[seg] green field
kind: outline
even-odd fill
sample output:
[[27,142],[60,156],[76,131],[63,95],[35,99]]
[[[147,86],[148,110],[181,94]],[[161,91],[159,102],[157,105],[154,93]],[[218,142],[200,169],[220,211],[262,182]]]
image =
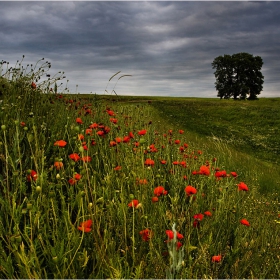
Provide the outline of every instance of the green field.
[[185,278],[225,278],[229,279],[252,278],[278,278],[280,269],[279,160],[279,99],[260,99],[256,101],[242,101],[190,98],[142,97],[55,94],[42,84],[35,87],[32,83],[39,73],[28,76],[15,75],[2,80],[0,113],[0,278],[65,278],[107,278]]

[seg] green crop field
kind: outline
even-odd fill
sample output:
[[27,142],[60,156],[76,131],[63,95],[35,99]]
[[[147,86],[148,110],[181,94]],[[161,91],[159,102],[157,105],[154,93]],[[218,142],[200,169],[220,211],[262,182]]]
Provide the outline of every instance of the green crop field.
[[271,98],[248,101],[188,98],[142,97],[56,94],[50,89],[58,79],[54,78],[41,83],[36,82],[45,66],[41,66],[37,71],[5,73],[0,81],[0,276],[6,278],[159,278],[277,278],[279,274],[280,245],[279,172],[279,99]]

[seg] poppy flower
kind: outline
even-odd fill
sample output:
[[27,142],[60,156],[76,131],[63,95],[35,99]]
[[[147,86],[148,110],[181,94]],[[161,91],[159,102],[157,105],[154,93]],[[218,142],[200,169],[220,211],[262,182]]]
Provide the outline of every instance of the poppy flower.
[[123,143],[128,143],[129,142],[131,138],[128,136],[124,136],[123,139]]
[[80,156],[76,153],[72,153],[74,154],[70,154],[69,157],[71,159],[76,162],[80,159]]
[[189,185],[189,187],[188,185],[185,189],[186,194],[189,196],[197,193],[197,190],[193,187]]
[[89,162],[93,159],[89,156],[85,156],[80,159],[84,162]]
[[155,188],[154,191],[154,195],[157,196],[166,195],[168,193],[164,188],[163,186],[159,186]]
[[80,141],[84,140],[84,135],[82,134],[78,134],[78,140],[82,140]]
[[158,202],[159,198],[157,196],[153,196],[155,197],[152,197],[152,201],[153,203]]
[[239,175],[235,172],[230,172],[231,175],[235,178]]
[[116,114],[111,110],[106,110],[106,112],[107,112],[109,116],[114,116]]
[[226,171],[224,170],[220,171],[217,171],[215,174],[216,179],[217,178],[226,177],[227,175]]
[[176,144],[180,144],[180,139],[179,141],[178,139],[173,142]]
[[129,132],[129,136],[130,138],[134,138],[134,134],[131,132]]
[[244,219],[240,220],[240,222],[241,224],[249,227],[250,225],[251,224],[247,221],[249,220]]
[[77,181],[73,178],[70,178],[68,181],[70,185],[72,185],[76,184]]
[[128,205],[128,207],[137,207],[137,206],[139,203],[140,202],[136,199],[132,200]]
[[179,250],[180,248],[180,246],[181,248],[183,244],[182,243],[178,241],[176,244],[176,249]]
[[136,182],[137,184],[144,185],[148,184],[148,183],[147,179],[137,179]]
[[138,135],[142,136],[146,134],[147,132],[147,130],[143,130],[145,129],[138,131]]
[[120,137],[116,137],[115,139],[116,143],[121,143],[122,142],[122,138]]
[[33,181],[31,180],[36,181],[38,177],[38,176],[36,171],[32,170],[31,170],[29,174],[27,176],[28,183],[29,182]]
[[193,223],[193,227],[195,228],[199,228],[200,226],[200,222],[197,220],[196,219]]
[[99,130],[101,131],[97,131],[97,135],[102,136],[105,134],[103,130]]
[[207,176],[211,175],[210,174],[210,170],[208,166],[204,165],[200,167],[200,169],[199,174]]
[[222,256],[220,255],[215,255],[217,256],[212,256],[212,260],[211,258],[212,262],[220,262],[222,258]]
[[113,124],[117,124],[118,120],[114,118],[110,118],[110,122],[115,123]]
[[[172,240],[174,237],[174,232],[171,230],[166,230],[166,235],[167,235],[169,240]],[[177,235],[177,239],[183,239],[184,237],[181,233],[177,232],[176,237]]]
[[55,146],[64,147],[67,145],[67,142],[63,140],[58,140],[60,141],[56,141],[54,144]]
[[150,159],[146,159],[144,164],[148,166],[153,166],[155,164],[154,160]]
[[76,118],[76,123],[81,124],[83,124],[83,122],[81,118]]
[[81,222],[79,227],[78,228],[79,230],[85,232],[89,232],[91,231],[92,221],[90,218],[89,220],[87,220],[83,222]]
[[55,166],[57,170],[59,170],[63,167],[63,163],[58,161],[57,161],[55,162],[54,163],[54,168]]
[[117,171],[118,171],[122,169],[122,167],[121,166],[117,166],[113,169]]
[[89,126],[90,129],[94,129],[98,128],[98,124],[96,123],[94,123]]
[[239,190],[248,191],[249,190],[247,185],[243,182],[241,182],[237,185]]
[[184,130],[179,130],[179,133],[182,134],[184,133]]
[[199,214],[195,214],[193,217],[195,220],[202,221],[202,220],[204,217],[204,215],[200,213]]
[[26,124],[25,122],[20,122],[20,124],[23,128]]
[[209,217],[213,215],[212,214],[210,211],[206,211],[205,210],[204,215]]
[[168,162],[165,160],[161,160],[161,162],[160,160],[161,164],[166,164]]
[[117,145],[117,142],[115,141],[110,141],[109,145],[111,146],[109,147],[113,147]]
[[32,82],[31,84],[31,88],[34,89],[36,89],[36,85],[35,82]]
[[147,242],[152,236],[152,231],[149,229],[145,229],[141,231],[140,232],[141,237],[142,235],[142,240]]
[[85,135],[92,135],[92,130],[93,129],[90,128],[86,129],[85,133],[87,134]]
[[82,176],[80,174],[76,173],[74,176],[74,177],[76,180],[80,180]]

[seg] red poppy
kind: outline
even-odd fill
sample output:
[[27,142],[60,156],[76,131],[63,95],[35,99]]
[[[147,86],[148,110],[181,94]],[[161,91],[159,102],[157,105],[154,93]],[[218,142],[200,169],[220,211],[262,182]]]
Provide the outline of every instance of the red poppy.
[[93,159],[89,156],[85,156],[80,159],[84,162],[89,162]]
[[122,167],[121,166],[117,166],[113,169],[117,171],[118,171],[122,169]]
[[108,110],[105,111],[107,112],[109,116],[114,116],[115,114],[113,111],[108,109]]
[[80,174],[76,173],[74,176],[74,177],[76,180],[80,180],[82,176]]
[[132,200],[128,205],[128,207],[137,207],[137,206],[139,203],[140,202],[136,199]]
[[103,130],[101,130],[97,132],[97,135],[102,136],[105,134]]
[[87,220],[83,222],[81,222],[79,227],[78,228],[79,230],[85,232],[89,232],[91,231],[92,221],[90,218],[89,220]]
[[78,134],[78,140],[84,140],[84,135],[82,134]]
[[67,145],[67,142],[63,140],[58,140],[60,141],[56,141],[54,144],[55,146],[64,147]]
[[74,154],[70,154],[69,157],[71,159],[75,161],[76,163],[80,158],[80,156],[76,153],[72,153]]
[[128,143],[129,142],[131,138],[128,136],[124,136],[123,139],[123,143]]
[[36,89],[36,85],[35,82],[32,82],[31,84],[31,88],[34,89]]
[[216,255],[218,256],[212,256],[212,260],[211,258],[212,262],[221,262],[222,256],[220,255]]
[[63,163],[58,161],[57,161],[55,162],[54,163],[54,168],[55,166],[57,170],[59,170],[63,167]]
[[180,144],[180,139],[179,141],[178,139],[173,142],[176,144]]
[[77,181],[73,178],[70,178],[68,181],[70,185],[72,185],[76,184]]
[[212,214],[210,211],[206,211],[205,210],[204,215],[209,217],[213,215]]
[[116,143],[121,143],[122,142],[122,138],[120,137],[116,137],[115,139]]
[[98,124],[96,123],[94,123],[89,126],[90,129],[94,129],[98,128]]
[[196,219],[193,223],[193,227],[195,228],[199,228],[200,226],[200,222],[197,220]]
[[141,237],[142,235],[142,240],[147,242],[152,236],[152,231],[149,229],[145,229],[141,231],[140,232]]
[[153,196],[155,197],[152,197],[152,201],[153,203],[158,202],[159,198],[157,196]]
[[119,121],[118,120],[114,118],[110,118],[110,122],[111,122],[115,124]]
[[202,221],[204,217],[204,215],[200,213],[199,214],[195,214],[193,217],[195,220]]
[[[166,234],[167,234],[169,240],[172,240],[174,237],[174,232],[171,230],[166,230]],[[176,237],[177,235],[177,239],[183,239],[184,237],[181,233],[177,232]]]
[[247,221],[249,220],[244,219],[240,220],[240,222],[241,224],[249,227],[250,225],[251,224]]
[[37,180],[38,176],[36,171],[32,170],[31,170],[29,174],[28,173],[27,178],[28,182],[35,181]]
[[176,249],[179,250],[180,248],[180,246],[181,248],[183,244],[182,243],[178,241],[176,244]]
[[168,162],[165,160],[161,160],[161,162],[160,160],[161,164],[166,164]]
[[179,133],[182,134],[184,133],[184,130],[179,130]]
[[25,122],[20,122],[20,124],[23,128],[26,124]]
[[239,175],[235,172],[230,172],[231,175],[235,178]]
[[136,179],[136,183],[141,185],[145,185],[149,183],[148,182],[147,179]]
[[241,182],[237,185],[239,190],[248,191],[249,190],[247,185],[243,182]]
[[199,170],[200,174],[208,176],[210,175],[210,170],[208,166],[204,165],[200,167],[200,172]]
[[197,193],[197,190],[193,187],[189,185],[189,187],[188,185],[185,189],[186,194],[189,196]]
[[134,134],[131,132],[129,132],[129,136],[130,138],[134,138]]
[[138,131],[138,135],[142,136],[146,134],[147,132],[147,130],[143,130],[145,129]]
[[218,171],[215,173],[215,177],[219,178],[222,177],[226,177],[227,175],[226,171],[224,170],[220,171]]
[[154,160],[150,159],[146,159],[144,164],[148,166],[153,166],[155,164]]
[[84,123],[83,122],[81,118],[76,118],[76,123],[80,124]]
[[117,142],[115,141],[110,141],[110,145],[109,143],[110,147],[113,147],[117,145]]
[[92,130],[93,129],[89,128],[85,130],[86,135],[92,135]]
[[168,193],[164,188],[163,186],[159,186],[155,188],[154,191],[154,195],[158,196],[165,195]]

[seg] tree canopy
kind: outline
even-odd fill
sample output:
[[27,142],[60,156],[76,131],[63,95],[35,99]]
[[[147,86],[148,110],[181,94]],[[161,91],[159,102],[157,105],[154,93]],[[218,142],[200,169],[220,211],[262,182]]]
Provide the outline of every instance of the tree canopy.
[[218,93],[218,97],[227,99],[231,97],[235,99],[257,99],[257,95],[259,95],[263,88],[264,77],[261,72],[261,70],[263,63],[261,56],[254,56],[250,54],[246,53],[236,53],[238,54],[219,56],[215,58],[212,64],[212,68],[217,70],[214,73],[216,79],[215,86]]

